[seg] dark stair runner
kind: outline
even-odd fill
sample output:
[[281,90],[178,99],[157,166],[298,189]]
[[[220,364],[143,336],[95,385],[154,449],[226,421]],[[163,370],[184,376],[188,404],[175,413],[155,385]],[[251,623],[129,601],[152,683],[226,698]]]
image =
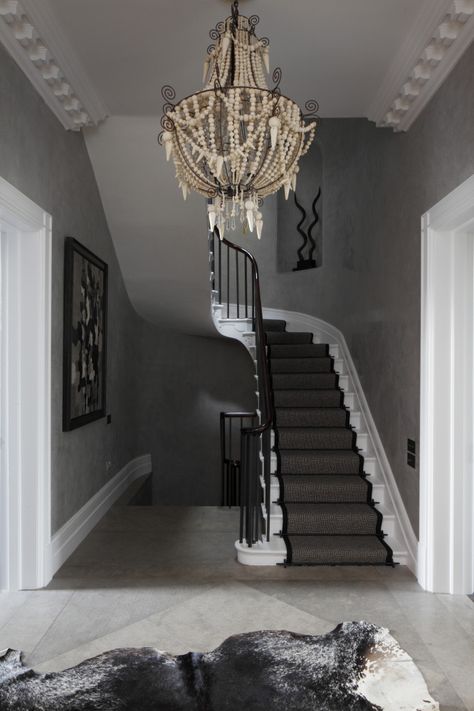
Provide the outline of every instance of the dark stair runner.
[[278,464],[276,473],[280,483],[280,503],[283,513],[283,535],[287,548],[287,563],[305,565],[332,564],[393,564],[392,551],[383,539],[382,515],[372,503],[372,487],[364,472],[364,461],[356,448],[356,435],[349,423],[349,416],[327,344],[313,344],[312,333],[286,332],[286,321],[264,320],[275,409],[275,448]]

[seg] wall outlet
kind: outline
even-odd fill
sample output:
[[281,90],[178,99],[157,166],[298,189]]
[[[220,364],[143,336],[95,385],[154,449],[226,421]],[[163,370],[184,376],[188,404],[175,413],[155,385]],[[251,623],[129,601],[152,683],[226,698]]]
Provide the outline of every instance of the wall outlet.
[[106,472],[109,472],[111,470],[112,466],[112,461],[110,460],[106,460],[105,464],[105,468]]

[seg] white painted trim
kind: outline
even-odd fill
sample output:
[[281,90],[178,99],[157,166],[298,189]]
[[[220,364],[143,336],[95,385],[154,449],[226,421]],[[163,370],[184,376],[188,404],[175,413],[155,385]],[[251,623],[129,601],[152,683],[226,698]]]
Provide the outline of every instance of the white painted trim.
[[51,440],[51,216],[0,177],[0,228],[2,232],[2,333],[1,395],[2,437],[0,483],[1,490],[0,513],[2,532],[0,539],[0,589],[16,589],[43,586],[47,576],[47,546],[50,540]]
[[473,250],[474,214],[474,175],[425,214],[422,219],[421,332],[420,471],[420,512],[419,581],[424,588],[431,591],[464,594],[474,590],[474,536],[473,433],[474,421],[472,380],[474,276]]
[[98,93],[90,78],[86,73],[70,42],[66,38],[59,23],[55,18],[54,11],[49,0],[21,0],[26,13],[54,57],[74,88],[74,91],[86,108],[91,120],[94,125],[98,124],[108,116],[109,112],[102,98]]
[[381,86],[367,112],[367,117],[381,126],[390,126],[397,131],[407,131],[439,88],[474,39],[474,0],[426,0],[419,16],[393,60]]
[[50,556],[49,579],[51,579],[56,572],[97,524],[110,508],[131,484],[135,480],[142,476],[151,473],[152,469],[151,455],[147,454],[139,457],[131,461],[108,482],[65,524],[52,536],[50,548]]
[[0,40],[17,63],[46,103],[66,129],[79,130],[84,126],[95,125],[106,118],[108,111],[81,66],[70,45],[65,39],[50,7],[46,0],[40,3],[35,0],[0,0]]
[[417,552],[418,542],[414,532],[397,486],[395,478],[386,454],[372,415],[353,361],[343,334],[335,327],[315,317],[306,314],[279,309],[263,308],[264,318],[281,319],[286,321],[290,330],[306,330],[317,334],[319,338],[331,344],[335,344],[339,347],[341,356],[345,361],[347,372],[358,400],[360,409],[364,417],[374,454],[379,466],[379,472],[387,491],[386,501],[392,509],[398,523],[403,540],[397,542],[406,547],[406,555],[403,561],[412,571],[416,573],[417,565]]

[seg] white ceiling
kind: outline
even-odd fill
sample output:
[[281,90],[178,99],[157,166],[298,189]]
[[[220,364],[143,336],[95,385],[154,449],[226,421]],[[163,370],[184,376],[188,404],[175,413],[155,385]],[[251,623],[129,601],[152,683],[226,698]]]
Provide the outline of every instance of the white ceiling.
[[[160,89],[165,82],[174,85],[179,96],[184,96],[200,87],[203,59],[210,40],[208,31],[229,14],[230,1],[215,0],[39,0],[48,4],[88,75],[112,115],[158,115],[162,104]],[[322,116],[338,117],[365,116],[389,68],[390,62],[423,9],[434,0],[240,0],[241,14],[258,14],[262,18],[256,34],[269,37],[272,67],[279,65],[283,70],[282,90],[300,103],[315,97],[320,103]]]
[[166,329],[177,330],[193,334],[216,335],[210,316],[209,266],[207,252],[207,213],[204,198],[192,193],[185,203],[176,182],[171,164],[166,164],[163,151],[156,142],[157,130],[155,117],[111,117],[97,128],[86,130],[86,139],[108,222],[130,298],[135,308],[142,316]]

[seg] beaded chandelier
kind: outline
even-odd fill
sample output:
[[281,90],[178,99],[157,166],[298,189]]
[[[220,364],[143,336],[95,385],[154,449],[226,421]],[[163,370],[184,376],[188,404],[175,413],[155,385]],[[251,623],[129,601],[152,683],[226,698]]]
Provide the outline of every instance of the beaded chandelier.
[[227,229],[235,229],[238,222],[261,238],[263,220],[260,208],[264,198],[283,187],[287,199],[291,189],[295,190],[299,159],[308,151],[316,132],[318,103],[312,99],[305,104],[307,113],[303,114],[295,102],[280,93],[281,69],[276,68],[272,76],[274,88],[268,89],[265,74],[269,69],[269,39],[258,39],[255,33],[258,16],[245,17],[239,14],[238,2],[234,2],[229,17],[209,33],[215,43],[208,47],[203,76],[204,89],[173,104],[176,94],[171,86],[164,86],[161,93],[165,102],[161,123],[163,130],[158,138],[166,152],[166,160],[173,158],[178,182],[185,200],[189,191],[193,190],[208,198],[208,214],[210,230],[218,227],[221,239]]

